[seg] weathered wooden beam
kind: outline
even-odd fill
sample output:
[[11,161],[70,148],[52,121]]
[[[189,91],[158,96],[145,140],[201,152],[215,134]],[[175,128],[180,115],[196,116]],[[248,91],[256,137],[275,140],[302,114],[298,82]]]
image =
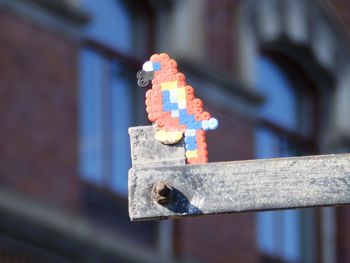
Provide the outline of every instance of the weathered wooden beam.
[[[154,167],[132,168],[129,173],[129,212],[131,220],[166,219],[164,218],[229,213],[305,207],[341,205],[350,203],[350,154],[339,154],[337,155],[326,155],[302,157],[229,162],[211,163],[200,165],[185,165]],[[161,204],[157,202],[154,191],[171,198]],[[159,191],[163,187],[162,183],[169,185],[165,190]]]
[[129,172],[129,213],[131,220],[164,219],[164,218],[255,211],[304,207],[350,204],[350,154],[301,157],[215,163],[196,165],[186,165],[185,161],[183,141],[176,145],[164,145],[154,139],[154,126],[145,126],[143,127],[134,127],[129,129],[130,134],[132,167]]
[[137,169],[143,167],[155,167],[160,166],[181,165],[185,165],[185,154],[184,145],[182,141],[175,145],[165,145],[155,140],[154,135],[154,126],[140,126],[138,127],[133,127],[129,128],[130,141],[131,145],[131,156],[132,164],[133,168]]

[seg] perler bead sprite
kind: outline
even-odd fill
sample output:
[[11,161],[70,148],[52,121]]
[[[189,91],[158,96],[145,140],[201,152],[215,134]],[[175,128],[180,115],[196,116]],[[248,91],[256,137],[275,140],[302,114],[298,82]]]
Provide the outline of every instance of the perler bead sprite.
[[218,125],[217,119],[211,117],[210,113],[203,110],[203,105],[201,100],[195,97],[193,86],[187,85],[185,75],[177,70],[177,62],[166,54],[161,54],[155,54],[151,56],[150,61],[145,62],[142,69],[137,73],[138,85],[145,88],[152,80],[152,88],[146,92],[146,109],[149,120],[156,125],[156,131],[155,138],[159,141],[166,144],[173,144],[179,142],[184,134],[185,150],[185,155],[189,164],[200,163],[206,163],[208,160],[208,156],[205,131],[217,129]]

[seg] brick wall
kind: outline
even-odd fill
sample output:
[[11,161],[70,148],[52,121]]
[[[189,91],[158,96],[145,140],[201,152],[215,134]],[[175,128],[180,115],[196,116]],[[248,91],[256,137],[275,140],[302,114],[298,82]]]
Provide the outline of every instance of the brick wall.
[[226,71],[231,73],[236,71],[234,60],[235,50],[237,50],[237,39],[238,35],[235,31],[236,27],[237,12],[243,0],[207,0],[206,23],[206,56],[207,61],[210,61],[213,66],[217,67],[222,71]]
[[0,178],[1,186],[20,191],[59,206],[71,209],[77,209],[77,191],[78,183],[77,170],[78,166],[77,159],[77,69],[77,49],[75,44],[64,37],[32,24],[5,11],[0,11],[0,139]]
[[177,236],[175,244],[178,253],[184,258],[194,258],[200,262],[207,262],[226,263],[237,262],[254,263],[258,262],[258,254],[255,245],[255,223],[254,214],[243,214],[214,216],[199,218],[183,219],[183,221],[176,221],[177,227]]
[[[179,256],[185,258],[193,258],[201,262],[259,262],[259,254],[256,248],[255,227],[255,214],[246,213],[244,214],[228,215],[186,219],[175,221],[176,230],[175,245],[176,251]],[[207,136],[209,159],[212,162],[251,159],[254,157],[254,128],[252,123],[248,121],[246,117],[230,113],[227,109],[209,103],[205,103],[205,108],[220,121],[219,128],[213,132],[208,132]],[[237,49],[237,35],[235,32],[235,22],[236,16],[241,0],[207,0],[206,41],[206,60],[210,61],[211,65],[218,68],[221,72],[225,72],[231,74],[235,71],[234,59],[233,55]]]

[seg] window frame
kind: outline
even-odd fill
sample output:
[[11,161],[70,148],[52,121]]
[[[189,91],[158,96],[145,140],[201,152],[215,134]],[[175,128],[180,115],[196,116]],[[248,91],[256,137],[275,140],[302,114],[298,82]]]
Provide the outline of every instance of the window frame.
[[[135,225],[130,222],[128,214],[127,204],[128,200],[126,196],[118,191],[111,189],[106,183],[98,184],[90,182],[80,175],[81,187],[81,204],[82,212],[86,215],[89,220],[98,225],[103,225],[115,230],[125,238],[129,238],[149,248],[158,250],[159,222],[149,222],[142,224]],[[127,68],[130,73],[134,71],[135,79],[135,85],[131,85],[132,89],[132,105],[134,109],[132,113],[132,123],[142,124],[147,123],[147,118],[144,106],[144,102],[146,89],[137,88],[136,73],[141,67],[142,61],[138,58],[150,54],[154,48],[155,24],[155,14],[150,4],[146,1],[127,1],[121,0],[129,12],[134,23],[132,25],[133,33],[137,28],[138,21],[134,21],[136,15],[140,15],[140,11],[149,21],[148,29],[150,33],[147,41],[144,50],[130,54],[125,53],[93,37],[83,36],[79,39],[78,45],[80,50],[87,50],[97,54],[108,61],[109,65],[116,62]],[[132,42],[134,45],[136,36],[132,35]],[[133,50],[138,47],[133,46]]]
[[[320,96],[317,85],[294,59],[279,49],[275,49],[276,45],[275,44],[267,46],[265,46],[260,49],[260,56],[265,56],[278,66],[290,82],[297,90],[299,99],[301,98],[303,103],[310,103],[311,100],[312,107],[311,122],[309,134],[289,129],[282,126],[275,122],[263,117],[257,117],[255,124],[255,129],[263,128],[274,134],[278,137],[286,140],[301,149],[301,155],[314,155],[319,154],[319,122],[320,106],[319,104]],[[321,211],[318,207],[313,209],[305,209],[301,211],[300,218],[300,239],[301,237],[300,251],[302,259],[311,256],[305,251],[304,244],[305,235],[303,231],[311,223],[313,223],[313,228],[315,231],[313,248],[316,249],[311,252],[317,261],[321,258],[321,241],[320,237],[321,233],[320,229]],[[261,260],[264,262],[283,262],[284,258],[280,258],[278,254],[270,255],[260,251],[261,255]],[[300,122],[299,125],[304,125],[305,123]],[[310,222],[310,218],[314,220],[314,222]],[[301,127],[303,130],[305,127]]]

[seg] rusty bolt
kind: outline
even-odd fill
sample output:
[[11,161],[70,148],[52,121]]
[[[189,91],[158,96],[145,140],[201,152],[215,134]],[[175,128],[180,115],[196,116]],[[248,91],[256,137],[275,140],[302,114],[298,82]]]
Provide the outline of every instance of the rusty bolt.
[[155,183],[152,189],[152,197],[154,201],[160,204],[166,204],[170,202],[172,198],[173,192],[173,188],[166,182],[160,181],[156,183]]

